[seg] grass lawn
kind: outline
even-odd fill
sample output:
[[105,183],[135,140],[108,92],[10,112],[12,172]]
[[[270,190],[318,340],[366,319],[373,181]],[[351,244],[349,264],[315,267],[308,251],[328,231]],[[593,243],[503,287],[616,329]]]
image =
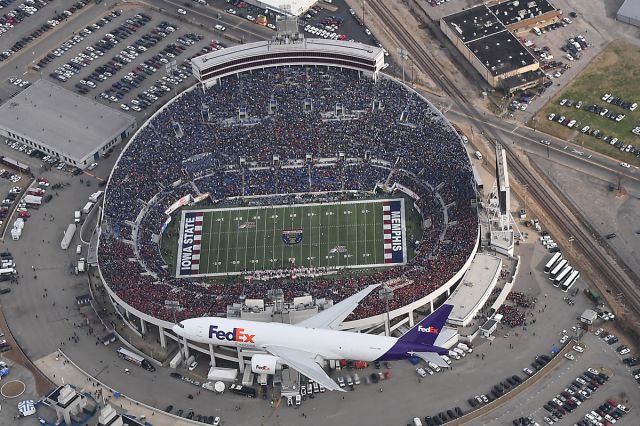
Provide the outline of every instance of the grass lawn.
[[[548,119],[549,114],[554,113],[558,116],[563,115],[580,123],[580,128],[587,125],[600,130],[606,136],[615,137],[627,144],[640,148],[640,136],[634,135],[631,131],[634,127],[640,125],[640,107],[632,112],[600,100],[605,92],[629,101],[640,103],[640,48],[630,44],[621,42],[613,42],[590,63],[580,75],[559,94],[550,100],[548,104],[538,112],[535,119],[537,129],[546,132],[625,162],[640,166],[640,159],[634,155],[622,152],[617,148],[592,136],[585,135]],[[597,105],[619,114],[627,115],[620,123],[584,110],[587,105]],[[583,107],[579,109],[559,105],[560,100],[565,98],[583,102]]]

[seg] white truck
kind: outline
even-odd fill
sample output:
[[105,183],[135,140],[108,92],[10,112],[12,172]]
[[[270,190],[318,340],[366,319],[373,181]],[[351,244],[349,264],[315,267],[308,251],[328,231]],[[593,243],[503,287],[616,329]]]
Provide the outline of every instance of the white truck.
[[94,193],[89,197],[89,201],[96,203],[103,193],[105,191],[98,191]]
[[11,228],[11,234],[12,240],[16,241],[20,239],[22,233],[22,229],[17,229],[13,228],[12,230]]
[[85,272],[86,266],[86,262],[85,258],[80,258],[78,261],[78,263],[76,269],[76,274],[80,273]]
[[88,214],[90,211],[94,203],[90,202],[87,202],[83,208],[82,211],[83,214]]
[[76,229],[76,225],[74,224],[69,224],[61,242],[61,249],[66,250],[67,250],[72,241],[75,234]]
[[473,349],[464,343],[461,342],[457,344],[457,347],[469,353],[472,353],[473,351]]
[[28,206],[37,208],[38,207],[42,204],[42,197],[29,194],[28,194],[23,197],[23,202]]

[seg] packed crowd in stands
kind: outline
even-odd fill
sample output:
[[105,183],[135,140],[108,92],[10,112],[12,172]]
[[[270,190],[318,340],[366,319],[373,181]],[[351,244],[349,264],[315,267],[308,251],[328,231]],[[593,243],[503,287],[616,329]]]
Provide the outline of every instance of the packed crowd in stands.
[[[333,299],[336,303],[371,283],[394,279],[398,284],[389,308],[395,309],[415,301],[445,284],[467,262],[478,237],[478,214],[470,201],[475,198],[472,170],[456,131],[427,103],[411,91],[384,77],[374,81],[354,71],[300,66],[271,68],[224,78],[221,83],[206,90],[186,91],[142,128],[120,158],[107,189],[104,214],[105,224],[99,247],[99,262],[102,274],[111,289],[130,306],[158,318],[172,321],[172,313],[165,307],[164,300],[178,300],[181,308],[176,319],[221,314],[242,295],[248,298],[264,298],[270,288],[282,288],[286,300],[307,294]],[[429,224],[416,246],[415,255],[406,265],[376,271],[368,275],[300,278],[288,281],[254,280],[248,283],[242,276],[200,282],[196,279],[176,278],[167,266],[157,241],[167,219],[164,210],[182,195],[208,193],[212,202],[223,202],[234,197],[274,194],[259,202],[277,204],[289,194],[328,191],[374,191],[378,188],[394,188],[394,184],[408,189],[419,199],[415,205]],[[349,319],[366,317],[384,312],[384,303],[374,294],[363,301]],[[343,115],[336,114],[336,104],[342,104]],[[268,107],[274,98],[277,102],[277,110]],[[516,315],[507,309],[511,321],[517,321]],[[209,114],[202,114],[203,105],[207,105]],[[182,131],[176,134],[176,122]]]

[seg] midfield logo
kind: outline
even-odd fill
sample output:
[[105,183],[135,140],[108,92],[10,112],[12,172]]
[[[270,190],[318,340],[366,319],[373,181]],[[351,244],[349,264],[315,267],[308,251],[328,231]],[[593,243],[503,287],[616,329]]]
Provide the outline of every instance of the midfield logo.
[[282,230],[282,239],[285,245],[296,245],[300,244],[303,240],[303,229],[291,229],[289,230]]

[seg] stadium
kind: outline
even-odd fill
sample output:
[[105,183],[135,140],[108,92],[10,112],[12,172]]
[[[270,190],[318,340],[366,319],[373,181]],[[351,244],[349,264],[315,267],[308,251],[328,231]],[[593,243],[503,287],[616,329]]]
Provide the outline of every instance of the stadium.
[[[381,73],[385,61],[382,49],[351,42],[310,40],[292,43],[258,42],[213,52],[191,61],[199,83],[179,94],[139,128],[121,154],[106,186],[98,247],[99,272],[110,299],[127,324],[141,334],[154,334],[164,349],[179,341],[170,329],[174,322],[194,317],[227,315],[230,305],[258,309],[269,304],[274,293],[293,311],[315,311],[325,303],[336,303],[372,283],[383,283],[394,291],[387,312],[393,327],[414,324],[414,317],[429,312],[449,295],[469,267],[480,243],[475,186],[470,161],[458,134],[433,105],[407,86]],[[367,297],[342,326],[346,329],[369,331],[384,327],[387,314],[385,303],[377,294]],[[214,349],[190,342],[187,347],[210,355],[215,364]],[[215,357],[242,361],[240,350],[237,355],[216,352]],[[299,306],[300,300],[313,300],[312,306]]]

